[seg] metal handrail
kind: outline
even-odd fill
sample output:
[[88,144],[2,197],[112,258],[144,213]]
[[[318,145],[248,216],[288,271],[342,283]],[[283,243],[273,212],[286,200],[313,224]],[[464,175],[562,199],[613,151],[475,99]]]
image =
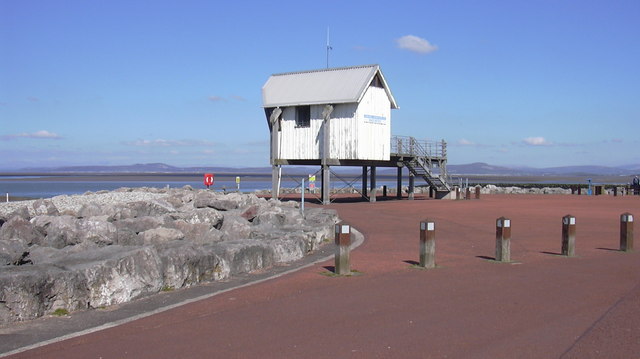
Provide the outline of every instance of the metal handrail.
[[399,155],[419,157],[436,158],[446,158],[446,144],[445,140],[439,141],[419,140],[410,136],[393,136],[391,139],[391,152]]

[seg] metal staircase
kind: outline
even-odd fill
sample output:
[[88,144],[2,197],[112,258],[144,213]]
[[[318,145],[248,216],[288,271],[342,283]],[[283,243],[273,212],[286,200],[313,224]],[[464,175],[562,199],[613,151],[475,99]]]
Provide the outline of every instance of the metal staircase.
[[446,169],[447,156],[446,155],[446,142],[424,141],[418,140],[413,137],[405,136],[393,136],[391,149],[392,155],[398,157],[414,176],[423,178],[429,186],[433,187],[438,192],[444,192],[449,193],[452,189]]

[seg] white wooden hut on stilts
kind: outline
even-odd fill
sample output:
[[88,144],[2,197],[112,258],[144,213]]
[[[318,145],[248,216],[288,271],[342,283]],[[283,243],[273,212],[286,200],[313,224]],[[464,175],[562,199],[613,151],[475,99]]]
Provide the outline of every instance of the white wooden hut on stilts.
[[263,104],[271,133],[272,196],[278,198],[281,179],[281,165],[321,165],[321,196],[323,204],[330,203],[331,166],[357,166],[363,169],[363,196],[367,197],[367,177],[370,172],[371,184],[370,200],[376,201],[376,167],[398,167],[398,197],[401,197],[402,169],[406,166],[409,170],[409,198],[413,197],[413,176],[421,176],[440,198],[452,190],[446,180],[446,143],[421,141],[411,137],[391,136],[391,110],[399,108],[378,65],[367,65],[277,74],[270,76],[262,89]]

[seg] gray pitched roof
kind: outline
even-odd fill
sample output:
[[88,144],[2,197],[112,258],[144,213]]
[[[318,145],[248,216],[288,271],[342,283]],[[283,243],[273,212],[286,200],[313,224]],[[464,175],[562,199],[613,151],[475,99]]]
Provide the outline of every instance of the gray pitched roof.
[[378,65],[367,65],[363,66],[335,68],[309,71],[275,74],[269,77],[262,89],[263,108],[304,105],[350,103],[360,102],[366,90],[376,75],[378,75],[391,103],[391,109],[397,109],[398,107]]

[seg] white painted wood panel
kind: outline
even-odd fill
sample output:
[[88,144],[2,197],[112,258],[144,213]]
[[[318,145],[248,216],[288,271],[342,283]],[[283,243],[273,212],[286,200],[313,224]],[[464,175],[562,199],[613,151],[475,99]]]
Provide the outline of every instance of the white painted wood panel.
[[[330,158],[335,159],[364,160],[390,160],[390,102],[384,89],[376,87],[369,87],[360,103],[335,104],[331,115],[330,136]],[[296,112],[295,107],[287,107],[283,109],[279,141],[280,145],[280,151],[279,158],[292,160],[299,159],[322,159],[323,141],[322,112],[325,105],[312,105],[310,109],[311,120],[309,127],[296,127]]]

